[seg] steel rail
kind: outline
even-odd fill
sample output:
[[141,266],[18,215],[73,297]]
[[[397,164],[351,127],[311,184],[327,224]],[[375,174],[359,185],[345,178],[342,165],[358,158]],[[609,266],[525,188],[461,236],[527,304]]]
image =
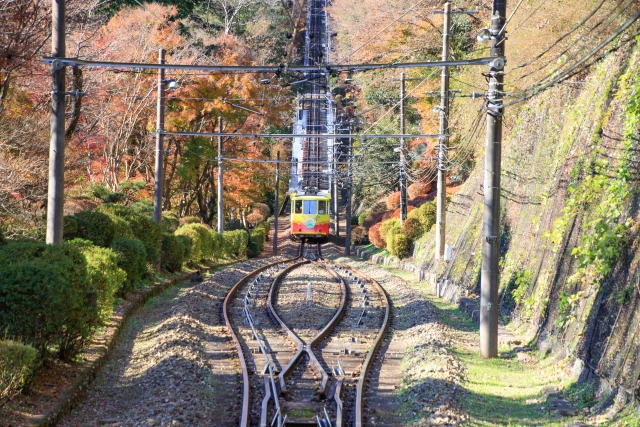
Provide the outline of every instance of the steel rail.
[[388,326],[390,314],[390,301],[384,289],[373,279],[369,276],[345,264],[333,262],[335,264],[350,271],[355,275],[363,278],[372,284],[377,290],[383,298],[386,304],[383,323],[363,363],[358,381],[356,392],[355,415],[355,420],[354,427],[363,427],[363,418],[362,414],[365,379],[376,351],[382,342]]
[[340,281],[342,285],[342,292],[341,303],[337,311],[333,317],[322,330],[307,343],[306,350],[310,357],[319,369],[322,376],[322,382],[319,391],[319,396],[324,396],[326,391],[326,386],[328,382],[328,375],[313,352],[312,347],[318,342],[327,336],[344,313],[347,297],[347,287],[344,279],[332,270],[321,264],[314,262],[313,264],[319,266],[327,271]]
[[241,421],[239,427],[249,427],[249,400],[250,388],[248,370],[242,346],[238,338],[233,329],[228,312],[228,306],[231,300],[235,295],[239,288],[248,282],[250,278],[261,272],[279,264],[290,262],[299,258],[297,257],[271,263],[252,271],[237,282],[228,292],[223,303],[223,314],[226,326],[236,346],[242,370],[243,382],[243,397]]
[[279,374],[279,380],[281,387],[281,393],[287,393],[286,384],[284,378],[293,368],[304,351],[304,343],[295,333],[288,328],[277,314],[273,306],[273,301],[275,298],[274,290],[278,281],[288,272],[304,264],[310,263],[306,260],[291,265],[276,276],[273,281],[270,288],[268,298],[268,306],[270,313],[283,330],[293,342],[297,345],[298,349],[296,353],[289,361]]
[[329,72],[348,71],[357,71],[387,69],[421,68],[430,67],[482,65],[489,65],[498,58],[490,57],[467,60],[414,62],[402,63],[358,64],[346,64],[294,66],[281,64],[280,66],[234,66],[212,65],[169,64],[139,63],[104,61],[93,61],[76,58],[61,58],[44,56],[41,60],[57,69],[67,66],[103,67],[116,69],[123,68],[150,69],[208,71],[255,72],[272,72],[279,73],[287,71],[325,71]]
[[281,392],[286,393],[286,385],[285,378],[297,363],[302,354],[306,352],[322,376],[321,386],[318,390],[318,395],[323,397],[326,393],[326,388],[329,378],[325,370],[312,350],[312,346],[327,336],[344,313],[347,297],[347,288],[346,284],[342,278],[334,272],[318,263],[313,264],[328,271],[332,274],[340,281],[342,288],[341,304],[332,318],[321,331],[305,344],[282,320],[277,313],[273,304],[275,300],[275,291],[278,284],[290,271],[302,265],[310,262],[307,261],[294,264],[281,272],[274,280],[271,286],[268,299],[269,309],[273,317],[279,324],[281,328],[289,337],[293,341],[297,344],[298,350],[279,374],[279,381],[281,385]]

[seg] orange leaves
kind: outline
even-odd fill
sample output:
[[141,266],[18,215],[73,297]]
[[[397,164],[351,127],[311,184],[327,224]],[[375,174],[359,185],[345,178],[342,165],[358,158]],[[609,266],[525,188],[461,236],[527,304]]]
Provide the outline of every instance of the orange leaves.
[[176,20],[177,10],[174,6],[168,7],[157,4],[145,4],[145,8],[138,8],[124,9],[118,13],[102,28],[101,33],[96,42],[96,46],[104,56],[111,60],[133,62],[157,62],[159,48],[166,49],[170,58],[172,50],[185,42],[179,34]]

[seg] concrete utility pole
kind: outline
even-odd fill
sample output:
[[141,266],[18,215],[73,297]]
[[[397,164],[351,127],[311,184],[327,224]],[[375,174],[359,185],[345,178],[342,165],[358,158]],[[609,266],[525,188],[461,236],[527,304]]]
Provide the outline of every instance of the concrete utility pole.
[[[404,164],[405,160],[404,156],[405,150],[405,142],[404,138],[400,138],[400,182],[399,180],[400,188],[400,224],[401,226],[407,217],[407,200],[406,177]],[[400,132],[403,136],[405,132],[405,73],[402,71],[400,81],[401,81],[400,88]]]
[[351,216],[352,182],[352,155],[353,149],[352,138],[349,139],[348,160],[347,190],[346,211],[346,216],[345,220],[346,224],[345,235],[345,256],[350,256],[351,240]]
[[276,169],[275,188],[274,216],[274,224],[273,247],[273,254],[277,256],[278,240],[278,225],[279,203],[279,189],[280,167],[279,163],[280,159],[280,153],[278,150],[277,155]]
[[[158,73],[157,100],[157,121],[155,169],[154,200],[154,221],[159,224],[162,219],[162,198],[163,176],[163,156],[164,148],[163,144],[164,116],[164,98],[165,70],[161,68]],[[165,59],[165,50],[161,48],[159,51],[159,63],[164,65]]]
[[[52,66],[52,81],[51,104],[49,164],[46,243],[51,244],[58,244],[63,242],[63,216],[64,194],[64,159],[65,143],[64,139],[65,129],[65,78],[66,70],[64,65],[54,62]],[[66,58],[65,31],[65,0],[52,0],[52,58]]]
[[[435,259],[439,260],[443,258],[445,247],[446,225],[446,170],[445,161],[448,144],[449,121],[448,117],[449,113],[449,70],[448,66],[443,66],[441,77],[441,94],[439,131],[440,135],[438,150],[437,195],[435,251]],[[450,17],[451,7],[448,1],[444,6],[443,50],[442,53],[443,60],[447,59],[449,55],[450,34]]]
[[[217,158],[218,162],[218,189],[217,193],[218,199],[218,215],[217,230],[220,235],[224,232],[224,219],[223,196],[223,171],[222,148],[222,136],[218,136],[218,154]],[[222,133],[223,126],[222,125],[222,117],[218,117],[218,123],[219,133]]]
[[[489,78],[489,87],[487,99],[487,123],[485,153],[484,199],[484,210],[482,254],[480,325],[480,356],[486,358],[496,357],[498,353],[498,322],[499,272],[498,268],[499,256],[500,228],[500,188],[502,123],[503,109],[502,105],[503,77],[504,62],[496,59],[490,69]],[[506,0],[494,0],[491,30],[491,57],[503,57],[505,50],[505,34],[500,32],[505,23],[506,7]]]

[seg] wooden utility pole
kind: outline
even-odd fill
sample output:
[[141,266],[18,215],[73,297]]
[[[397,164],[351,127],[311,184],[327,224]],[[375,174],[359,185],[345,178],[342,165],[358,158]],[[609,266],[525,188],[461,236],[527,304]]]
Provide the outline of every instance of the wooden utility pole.
[[[218,154],[217,158],[218,162],[218,187],[217,196],[218,200],[217,215],[218,213],[217,230],[220,235],[224,232],[224,218],[223,195],[223,175],[222,140],[222,136],[218,136]],[[222,123],[222,117],[218,117],[218,123],[219,133],[222,133],[223,126]]]
[[[399,182],[400,186],[400,224],[401,226],[407,217],[407,191],[406,184],[405,161],[404,153],[405,153],[405,143],[404,138],[400,137],[400,169],[399,167],[400,178]],[[400,81],[401,81],[400,88],[400,134],[403,135],[405,134],[405,73],[402,71]]]
[[280,152],[278,151],[277,153],[275,185],[275,190],[274,213],[274,224],[273,247],[273,254],[277,256],[278,240],[278,226],[279,204],[279,189],[280,167],[279,163],[280,159]]
[[[65,126],[65,77],[66,71],[65,66],[55,60],[52,64],[52,81],[51,104],[49,164],[46,243],[51,244],[57,244],[62,243],[63,237],[64,176]],[[65,0],[52,0],[52,58],[66,58],[65,29]]]
[[[449,113],[449,70],[448,66],[443,66],[441,77],[441,94],[440,113],[439,130],[440,136],[438,149],[437,178],[437,193],[435,251],[435,260],[441,260],[444,254],[446,230],[446,169],[445,160],[448,143],[449,121],[448,117]],[[450,30],[450,17],[451,7],[448,1],[444,6],[444,18],[442,57],[445,62],[449,56]]]
[[[154,221],[159,224],[162,220],[162,203],[163,171],[163,158],[164,148],[163,144],[164,116],[164,95],[165,71],[162,67],[158,73],[157,96],[157,118],[156,141],[155,173],[154,196]],[[165,60],[165,50],[161,48],[159,51],[159,64],[164,64]]]
[[[499,256],[500,228],[500,190],[502,125],[503,109],[503,78],[504,60],[496,59],[491,66],[489,74],[489,87],[487,99],[487,123],[485,153],[484,199],[484,211],[482,253],[480,327],[480,356],[486,358],[496,357],[498,353],[499,272],[498,268]],[[505,22],[506,8],[506,0],[494,0],[491,30],[491,57],[504,57],[506,37],[502,31]]]

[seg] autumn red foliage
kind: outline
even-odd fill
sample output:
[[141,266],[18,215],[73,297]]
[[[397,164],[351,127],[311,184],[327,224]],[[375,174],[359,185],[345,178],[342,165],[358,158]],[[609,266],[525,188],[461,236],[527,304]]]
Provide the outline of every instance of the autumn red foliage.
[[384,248],[385,246],[385,242],[381,237],[379,229],[380,229],[381,223],[378,223],[369,228],[368,234],[369,238],[369,241],[374,244],[375,247],[380,248]]
[[400,191],[392,193],[387,197],[386,201],[386,205],[388,210],[393,210],[399,207],[400,205]]
[[422,183],[418,182],[412,184],[407,187],[407,193],[409,198],[412,199],[416,198],[416,197],[425,195],[431,191],[432,187],[432,183]]

